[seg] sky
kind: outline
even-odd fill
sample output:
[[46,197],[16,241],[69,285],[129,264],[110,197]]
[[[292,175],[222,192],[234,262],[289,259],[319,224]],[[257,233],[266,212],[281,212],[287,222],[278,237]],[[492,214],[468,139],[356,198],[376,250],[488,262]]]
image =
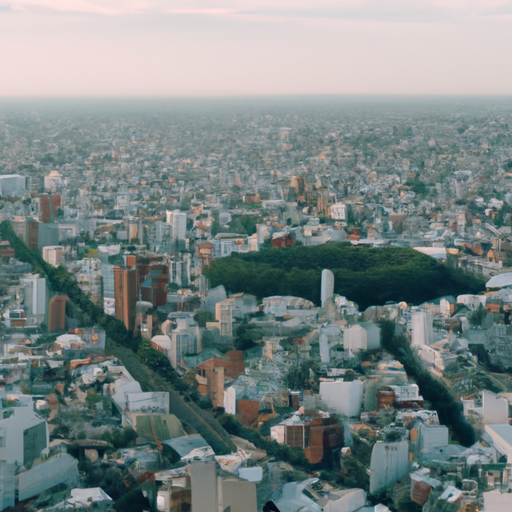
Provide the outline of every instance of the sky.
[[511,95],[512,91],[512,0],[19,0],[0,0],[0,97],[150,97],[336,94],[400,94]]

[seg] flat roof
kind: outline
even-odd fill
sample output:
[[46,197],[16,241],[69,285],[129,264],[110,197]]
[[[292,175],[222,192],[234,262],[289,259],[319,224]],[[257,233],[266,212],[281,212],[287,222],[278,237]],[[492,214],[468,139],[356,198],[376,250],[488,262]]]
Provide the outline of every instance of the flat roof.
[[486,284],[486,288],[501,288],[505,287],[512,286],[512,272],[506,272],[492,277]]
[[492,430],[509,444],[512,445],[512,426],[508,424],[490,424],[486,425],[486,430]]

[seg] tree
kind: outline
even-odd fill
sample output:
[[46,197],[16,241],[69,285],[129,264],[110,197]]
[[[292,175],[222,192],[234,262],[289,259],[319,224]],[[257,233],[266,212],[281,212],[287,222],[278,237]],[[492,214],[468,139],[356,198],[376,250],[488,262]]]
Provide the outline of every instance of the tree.
[[394,442],[399,441],[401,440],[402,436],[400,432],[396,430],[390,430],[385,433],[384,437],[386,442]]
[[485,310],[482,304],[480,304],[477,310],[476,310],[469,316],[469,320],[470,324],[475,326],[479,326],[483,323],[482,322],[486,315]]
[[342,466],[339,475],[338,482],[346,487],[361,488],[365,490],[369,490],[369,478],[366,472],[366,467],[355,457],[351,455],[342,455],[341,460]]
[[139,487],[130,491],[121,496],[114,504],[114,509],[119,512],[143,512],[151,509],[150,504],[148,500],[144,495]]
[[463,415],[462,404],[454,399],[444,382],[434,376],[422,363],[413,351],[407,339],[402,335],[395,335],[395,324],[389,320],[381,322],[381,341],[382,347],[402,363],[408,376],[416,381],[424,398],[431,403],[433,408],[437,411],[441,422],[450,428],[453,438],[465,446],[469,446],[475,442],[475,432],[471,425],[467,423]]
[[194,320],[198,323],[199,327],[205,327],[207,322],[211,322],[215,320],[215,318],[214,314],[208,311],[198,311],[194,316]]
[[101,397],[92,389],[88,389],[87,392],[86,398],[86,402],[89,408],[89,409],[93,409],[97,403],[101,401]]
[[[257,252],[217,259],[205,270],[205,274],[210,280],[212,287],[223,285],[230,293],[243,292],[255,295],[259,298],[275,295],[290,295],[299,296],[319,304],[321,273],[324,268],[332,269],[335,277],[335,293],[348,297],[359,305],[361,309],[391,301],[419,304],[436,296],[465,293],[474,293],[484,289],[484,282],[477,277],[452,268],[414,250],[391,247],[376,249],[365,247],[354,247],[341,244],[330,244],[317,247],[297,247],[263,249]],[[414,279],[415,287],[409,286]]]

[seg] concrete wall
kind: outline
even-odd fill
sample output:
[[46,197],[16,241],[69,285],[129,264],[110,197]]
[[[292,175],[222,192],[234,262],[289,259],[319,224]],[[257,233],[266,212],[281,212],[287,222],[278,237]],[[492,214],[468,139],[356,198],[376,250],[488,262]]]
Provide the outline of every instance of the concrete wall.
[[[252,482],[233,478],[221,479],[219,476],[218,480],[219,510],[224,511],[229,507],[230,512],[258,512],[256,492],[256,485]],[[202,511],[204,509],[197,509]],[[197,510],[193,508],[191,510]]]
[[211,512],[218,512],[217,473],[215,460],[214,461],[202,462],[192,463],[190,466],[192,497],[191,501],[192,507],[192,511]]
[[490,391],[484,390],[482,394],[482,410],[484,423],[489,424],[504,424],[508,423],[508,416],[509,408],[508,401],[504,398],[500,398]]
[[499,490],[495,490],[483,493],[484,504],[484,508],[485,512],[509,512],[512,508],[512,494],[504,493]]
[[358,324],[357,324],[349,328],[344,331],[344,349],[349,351],[356,352],[367,349],[367,333],[365,329]]
[[433,341],[433,324],[432,315],[426,311],[421,311],[417,312],[413,312],[411,316],[412,346],[430,345]]
[[370,322],[363,322],[349,328],[344,331],[344,349],[356,352],[360,350],[374,350],[380,348],[380,328],[376,325]]
[[236,389],[233,387],[228,387],[224,392],[224,408],[226,413],[234,415],[236,414]]
[[362,381],[357,380],[350,382],[339,381],[329,382],[320,382],[320,395],[321,399],[328,407],[333,409],[340,414],[351,417],[360,415],[364,385]]
[[449,443],[449,431],[447,427],[443,425],[425,425],[425,424],[421,426],[420,435],[420,450],[425,453],[427,453],[434,448],[438,447],[447,446]]
[[380,328],[376,324],[369,322],[362,322],[360,325],[366,330],[367,334],[367,345],[366,350],[374,350],[379,349],[381,344],[380,341]]
[[370,468],[371,473],[370,478],[370,494],[389,486],[407,474],[409,468],[408,457],[408,442],[404,441],[389,443],[378,441],[374,446],[372,452]]
[[510,463],[512,462],[512,426],[507,424],[502,424],[498,425],[485,425],[485,431],[491,438],[496,449],[503,455],[507,456],[507,462]]

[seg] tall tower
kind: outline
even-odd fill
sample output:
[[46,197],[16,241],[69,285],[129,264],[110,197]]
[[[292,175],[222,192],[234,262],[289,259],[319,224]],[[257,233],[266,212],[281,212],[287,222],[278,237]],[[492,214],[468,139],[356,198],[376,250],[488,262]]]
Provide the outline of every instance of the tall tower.
[[115,311],[115,315],[117,319],[121,320],[129,331],[133,331],[135,327],[136,313],[136,305],[138,298],[138,287],[137,272],[135,268],[122,268],[118,266],[114,266],[114,279]]
[[64,330],[66,326],[66,304],[69,299],[66,295],[57,295],[51,298],[49,302],[48,313],[48,331],[50,332],[58,330]]
[[220,336],[232,337],[233,333],[232,328],[233,321],[233,317],[234,303],[232,299],[225,299],[215,305],[215,310],[216,320],[219,325]]
[[61,198],[59,194],[41,194],[39,197],[39,218],[40,222],[47,223],[53,222],[57,217],[57,210],[61,205]]
[[321,306],[324,308],[327,303],[328,299],[332,298],[334,294],[334,277],[333,272],[327,269],[323,269],[321,276]]
[[176,242],[180,240],[186,240],[186,231],[187,215],[185,212],[181,212],[178,210],[174,210],[172,218],[172,223],[173,241]]
[[465,213],[464,211],[461,211],[457,212],[457,231],[460,235],[465,233],[466,223],[466,218]]
[[434,336],[432,315],[426,311],[418,311],[411,314],[411,342],[413,346],[429,345],[433,342]]

